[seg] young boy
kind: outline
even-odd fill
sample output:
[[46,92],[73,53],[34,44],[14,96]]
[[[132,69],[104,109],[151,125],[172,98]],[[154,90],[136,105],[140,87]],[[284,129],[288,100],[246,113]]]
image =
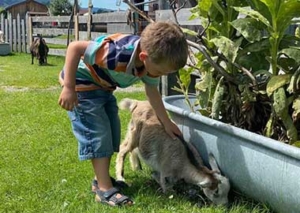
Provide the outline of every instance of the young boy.
[[66,54],[65,65],[60,75],[60,82],[63,88],[59,98],[59,103],[63,109],[68,110],[68,114],[72,124],[73,132],[78,141],[78,152],[80,160],[91,160],[95,175],[94,183],[97,183],[95,191],[97,201],[111,205],[132,205],[133,201],[129,198],[121,193],[113,184],[109,174],[110,161],[113,153],[119,151],[120,139],[120,125],[117,102],[112,92],[118,87],[125,88],[140,80],[144,81],[146,94],[150,103],[154,109],[158,117],[164,126],[167,133],[173,138],[181,133],[177,126],[169,119],[163,104],[160,93],[157,89],[160,76],[175,72],[186,64],[188,52],[187,42],[183,33],[176,24],[165,22],[156,22],[148,25],[143,31],[141,36],[120,34],[101,36],[94,41],[77,41],[70,43]]

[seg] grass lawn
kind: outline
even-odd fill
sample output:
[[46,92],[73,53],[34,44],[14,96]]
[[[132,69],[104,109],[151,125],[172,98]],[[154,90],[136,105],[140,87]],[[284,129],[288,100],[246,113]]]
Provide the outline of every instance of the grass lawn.
[[[90,185],[93,177],[92,168],[88,161],[80,162],[77,157],[77,143],[71,131],[70,124],[65,111],[57,105],[57,101],[61,90],[58,83],[58,74],[63,65],[64,57],[49,56],[47,66],[31,65],[31,56],[27,54],[14,54],[9,56],[0,56],[0,145],[1,149],[0,160],[0,212],[41,213],[47,212],[51,213],[66,212],[74,213],[91,212],[140,212],[151,213],[182,212],[221,213],[225,212],[236,213],[251,213],[270,212],[265,206],[241,197],[234,196],[228,209],[224,207],[214,207],[207,203],[199,207],[197,202],[181,195],[168,196],[162,194],[157,190],[159,186],[150,179],[150,170],[144,166],[144,171],[134,172],[130,170],[128,160],[126,160],[125,176],[132,186],[124,191],[128,195],[133,198],[136,204],[132,207],[114,208],[96,203],[93,195],[90,191]],[[140,92],[129,93],[120,91],[115,93],[119,101],[124,97],[140,99],[145,99],[145,95]],[[122,136],[123,138],[130,117],[129,113],[120,110],[120,115],[122,123]],[[114,159],[111,168],[111,173],[114,177]]]

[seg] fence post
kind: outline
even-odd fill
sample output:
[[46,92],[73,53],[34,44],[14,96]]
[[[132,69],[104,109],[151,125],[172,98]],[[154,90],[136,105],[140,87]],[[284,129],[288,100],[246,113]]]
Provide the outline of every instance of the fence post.
[[29,46],[30,47],[32,43],[33,30],[32,23],[32,18],[29,14],[28,16],[28,20],[27,18],[28,22],[28,26],[27,31],[28,39],[27,37]]
[[9,21],[8,19],[9,34],[9,41],[11,53],[13,50],[13,34],[12,30],[13,32],[12,21],[12,16],[10,12],[8,15]]
[[23,32],[21,32],[20,20],[20,16],[18,13],[17,18],[17,28],[18,36],[17,40],[18,52],[22,52],[21,45],[21,37]]
[[1,28],[0,29],[1,30],[4,32],[4,16],[3,12],[0,16],[1,23],[0,24],[1,24]]
[[75,37],[75,41],[78,41],[79,39],[79,19],[78,15],[74,15],[74,25]]
[[5,35],[5,41],[8,42],[8,20],[7,19],[3,20],[5,21],[5,31],[4,29]]
[[92,17],[92,10],[93,6],[91,2],[91,0],[89,0],[88,11],[87,26],[87,40],[91,40],[91,33]]
[[26,52],[25,53],[27,52],[26,43],[26,35],[25,26],[25,22],[23,18],[21,21],[22,35],[22,39],[21,37],[22,41],[22,52]]
[[14,52],[18,52],[17,49],[17,32],[16,19],[13,19],[13,23],[12,27],[13,31],[13,50]]

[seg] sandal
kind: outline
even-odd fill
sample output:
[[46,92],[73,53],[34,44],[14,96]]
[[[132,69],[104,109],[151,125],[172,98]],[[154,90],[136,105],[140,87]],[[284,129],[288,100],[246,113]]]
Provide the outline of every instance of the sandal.
[[[127,185],[129,184],[127,184],[123,181],[118,181],[113,178],[113,177],[109,177],[111,178],[111,183],[112,181],[113,186],[119,189],[122,189],[130,187]],[[95,193],[97,193],[95,192],[99,189],[98,186],[98,181],[95,179],[93,179],[92,184],[92,192]]]
[[[130,206],[134,204],[134,202],[128,197],[123,194],[120,193],[119,189],[118,189],[114,187],[106,191],[96,190],[96,195],[95,199],[98,203],[99,202],[112,206],[119,206],[128,205]],[[118,193],[122,197],[117,198]]]

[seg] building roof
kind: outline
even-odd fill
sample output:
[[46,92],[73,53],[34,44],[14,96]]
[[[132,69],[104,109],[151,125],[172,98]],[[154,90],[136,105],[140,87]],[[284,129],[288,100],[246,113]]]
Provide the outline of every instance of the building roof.
[[39,4],[45,6],[46,6],[46,5],[35,0],[22,0],[22,1],[15,3],[12,4],[4,8],[6,10],[7,10],[17,5],[22,4],[28,1],[29,3],[31,1],[37,3],[35,4]]

